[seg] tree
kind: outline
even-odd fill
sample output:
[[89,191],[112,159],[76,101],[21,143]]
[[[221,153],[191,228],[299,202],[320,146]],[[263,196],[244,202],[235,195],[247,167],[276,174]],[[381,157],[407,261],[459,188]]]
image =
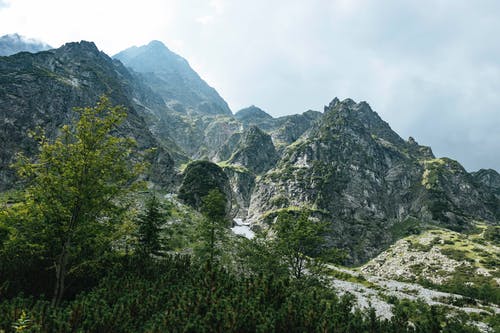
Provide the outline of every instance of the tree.
[[217,189],[212,189],[202,199],[201,212],[204,217],[197,226],[197,231],[199,242],[194,249],[197,256],[205,266],[207,274],[206,279],[206,286],[208,289],[206,304],[211,305],[213,301],[213,293],[215,289],[216,279],[216,268],[218,267],[220,258],[222,254],[222,244],[226,239],[227,231],[226,208],[226,197]]
[[290,269],[293,277],[300,280],[308,269],[311,273],[316,265],[321,263],[321,258],[328,253],[331,252],[324,247],[325,243],[324,234],[328,225],[322,222],[313,220],[308,212],[301,212],[299,216],[296,216],[290,212],[281,212],[278,217],[274,227],[276,235],[274,242],[275,246],[277,252],[285,262]]
[[221,245],[224,240],[227,233],[227,228],[228,224],[226,218],[226,198],[218,189],[212,189],[207,195],[202,198],[202,202],[201,211],[204,217],[198,226],[197,231],[200,242],[196,249],[196,254],[208,265],[208,269],[212,270],[221,253]]
[[77,258],[83,244],[99,238],[98,236],[110,231],[113,221],[112,217],[119,212],[119,197],[125,195],[130,189],[144,165],[132,157],[135,140],[128,138],[118,137],[115,132],[126,116],[125,108],[118,106],[112,106],[107,98],[102,96],[96,106],[75,109],[78,115],[77,120],[61,128],[61,135],[54,140],[49,140],[43,134],[38,136],[40,152],[33,161],[20,154],[15,166],[20,176],[28,180],[29,185],[26,190],[26,200],[39,214],[42,232],[46,233],[52,249],[55,279],[52,305],[59,305],[65,290],[65,280],[69,269],[74,267],[76,263],[70,260]]
[[143,257],[148,257],[151,255],[160,255],[163,248],[161,236],[160,234],[162,225],[164,224],[167,216],[162,210],[161,204],[155,194],[152,194],[146,201],[144,213],[140,214],[137,219],[138,227],[138,254]]

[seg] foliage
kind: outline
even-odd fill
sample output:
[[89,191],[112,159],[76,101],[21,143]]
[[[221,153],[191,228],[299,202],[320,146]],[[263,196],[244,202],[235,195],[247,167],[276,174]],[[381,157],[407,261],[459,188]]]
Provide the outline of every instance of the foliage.
[[[308,213],[304,211],[299,213],[299,215],[284,211],[279,214],[276,222],[273,227],[275,231],[276,235],[274,242],[277,252],[291,270],[292,275],[297,279],[301,279],[306,271],[313,273],[317,269],[321,267],[321,258],[327,253],[324,236],[328,224],[312,219]],[[329,252],[329,261],[340,262],[340,257],[335,258],[339,253],[333,252]]]
[[442,284],[435,284],[425,279],[421,279],[419,282],[421,285],[442,291],[462,295],[467,297],[481,300],[499,305],[500,305],[500,287],[495,279],[475,273],[473,268],[466,265],[463,265],[458,267],[449,280]]
[[198,242],[194,250],[195,255],[204,263],[208,265],[209,270],[217,265],[222,255],[223,244],[227,238],[228,228],[228,222],[226,219],[226,199],[224,195],[216,189],[212,189],[207,195],[202,198],[202,204],[201,211],[204,217],[197,226],[197,232]]
[[[24,297],[0,301],[0,329],[11,332],[13,323],[17,321],[24,310],[29,314],[31,331],[40,332],[253,332],[399,332],[436,332],[438,327],[446,332],[478,332],[466,326],[461,320],[446,317],[439,309],[420,302],[397,301],[394,307],[395,316],[389,321],[378,319],[373,310],[363,312],[353,310],[354,298],[349,295],[339,298],[333,290],[318,285],[305,287],[287,278],[259,274],[248,277],[237,275],[220,268],[215,271],[216,277],[212,290],[207,289],[204,282],[207,278],[206,268],[190,261],[189,256],[169,256],[156,260],[153,264],[143,267],[137,262],[124,260],[92,291],[79,295],[75,300],[56,307],[50,307],[48,302]],[[211,291],[214,301],[207,304],[207,297]]]
[[273,241],[269,239],[268,230],[263,230],[261,231],[257,231],[252,239],[248,239],[244,237],[238,237],[235,246],[235,266],[238,273],[248,276],[261,275],[272,275],[276,277],[285,277],[289,275],[289,270],[288,268],[281,258]]
[[497,246],[500,246],[500,226],[488,226],[484,232],[484,239],[491,242],[493,244]]
[[161,237],[161,230],[163,223],[165,225],[168,212],[163,211],[159,200],[154,193],[146,200],[144,212],[138,216],[137,220],[138,228],[138,238],[137,251],[140,256],[144,258],[153,255],[161,255],[163,249],[164,251],[163,241]]
[[135,144],[134,140],[116,136],[116,130],[126,117],[123,107],[111,106],[107,97],[101,97],[96,106],[76,109],[79,118],[70,125],[63,126],[59,137],[52,141],[42,134],[37,136],[40,146],[40,152],[33,161],[20,154],[15,166],[20,176],[27,180],[29,186],[25,189],[25,201],[15,206],[1,217],[4,224],[14,229],[8,247],[21,248],[26,245],[32,250],[31,257],[37,258],[46,270],[53,270],[55,281],[53,304],[60,302],[66,287],[65,282],[67,275],[99,257],[109,250],[111,238],[117,217],[124,211],[117,198],[125,196],[144,165],[131,158]]

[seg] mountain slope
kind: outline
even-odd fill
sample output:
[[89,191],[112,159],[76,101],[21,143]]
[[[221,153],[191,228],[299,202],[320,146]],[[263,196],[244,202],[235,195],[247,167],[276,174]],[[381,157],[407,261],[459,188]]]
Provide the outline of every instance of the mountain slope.
[[60,48],[35,54],[21,53],[8,57],[0,57],[0,64],[0,140],[3,144],[0,154],[0,190],[13,186],[14,177],[13,170],[8,167],[14,160],[15,152],[22,151],[30,155],[36,153],[35,142],[28,137],[27,132],[41,126],[49,137],[54,137],[61,125],[69,122],[74,115],[71,111],[74,107],[94,105],[100,95],[107,94],[113,103],[123,105],[127,108],[128,117],[120,129],[121,135],[134,137],[141,149],[157,147],[156,153],[152,158],[155,180],[166,185],[171,183],[173,163],[171,157],[161,144],[156,140],[148,129],[141,114],[145,107],[133,101],[140,97],[149,96],[149,100],[154,100],[154,94],[145,87],[140,87],[123,65],[99,51],[93,43],[83,41],[79,43],[68,43]]
[[269,171],[257,182],[249,208],[249,219],[258,222],[261,216],[268,216],[273,211],[298,207],[312,211],[321,218],[332,221],[330,244],[344,249],[350,254],[349,263],[360,263],[372,257],[395,240],[391,228],[413,218],[434,223],[455,230],[469,229],[471,220],[499,221],[495,211],[500,201],[493,199],[491,194],[476,186],[471,177],[457,162],[449,159],[435,159],[429,147],[419,146],[411,137],[407,142],[399,137],[365,102],[357,103],[349,99],[342,101],[335,99],[326,108],[320,123],[316,123],[310,131],[285,149],[277,167]]
[[152,41],[147,45],[139,47],[132,47],[117,54],[112,58],[120,60],[128,67],[141,74],[146,84],[163,98],[166,104],[179,111],[187,113],[214,114],[231,115],[231,112],[227,104],[219,95],[215,90],[203,81],[195,71],[191,68],[186,60],[168,49],[164,44],[158,41]]
[[189,65],[185,59],[170,51],[165,45],[158,41],[152,41],[147,45],[139,47],[132,47],[117,54],[114,58],[120,60],[131,70],[135,80],[152,90],[160,99],[160,104],[150,108],[149,113],[145,118],[149,128],[161,140],[165,140],[171,143],[171,149],[177,151],[176,160],[180,163],[184,163],[189,159],[211,159],[222,144],[241,126],[239,122],[235,121],[227,104],[213,88],[207,85]]

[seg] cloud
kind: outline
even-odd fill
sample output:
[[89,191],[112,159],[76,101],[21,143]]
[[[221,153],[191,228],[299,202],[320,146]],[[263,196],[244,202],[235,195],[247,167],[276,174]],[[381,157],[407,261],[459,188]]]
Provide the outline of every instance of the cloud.
[[5,0],[0,0],[0,11],[3,8],[5,8],[9,6],[9,4],[10,6],[9,1]]
[[209,24],[214,21],[214,16],[210,15],[206,15],[197,18],[196,21],[204,25]]

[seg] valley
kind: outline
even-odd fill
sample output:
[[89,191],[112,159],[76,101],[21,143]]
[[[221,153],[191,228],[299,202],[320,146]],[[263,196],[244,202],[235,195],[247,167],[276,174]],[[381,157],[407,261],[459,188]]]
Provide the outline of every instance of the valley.
[[[202,298],[218,312],[211,290],[231,289],[223,313],[230,313],[228,303],[238,302],[242,286],[247,285],[248,295],[255,295],[260,287],[294,304],[294,295],[313,301],[304,305],[304,328],[315,323],[305,312],[328,313],[329,308],[313,309],[317,294],[332,298],[336,307],[345,302],[329,294],[332,289],[352,305],[352,321],[368,325],[372,308],[381,330],[413,329],[421,317],[407,318],[399,327],[398,314],[411,314],[415,307],[422,306],[422,317],[439,318],[443,332],[457,323],[485,333],[499,330],[500,274],[500,174],[492,168],[469,172],[456,160],[435,156],[431,148],[418,144],[415,138],[402,139],[366,102],[334,98],[320,111],[306,109],[303,113],[275,118],[255,105],[233,113],[224,99],[197,74],[186,60],[158,41],[125,50],[111,57],[98,49],[92,41],[70,42],[54,50],[47,45],[23,46],[17,41],[0,60],[0,250],[3,261],[0,294],[13,299],[24,292],[38,301],[19,296],[19,308],[0,299],[0,309],[15,309],[14,321],[22,318],[20,308],[30,308],[36,321],[36,308],[49,308],[44,299],[59,261],[75,264],[68,274],[73,291],[68,290],[67,309],[57,308],[48,317],[88,324],[77,315],[97,295],[107,298],[106,290],[113,290],[119,299],[127,299],[109,276],[108,266],[130,271],[131,280],[119,282],[151,290],[155,288],[182,300],[183,312],[191,308],[189,289],[178,297],[168,283],[176,284],[175,276],[189,271],[194,276],[203,276],[203,287],[191,280],[201,321],[187,324],[169,310],[161,310],[147,325],[161,327],[162,318],[170,318],[187,331],[198,324],[208,325],[215,319],[206,317]],[[102,206],[106,214],[90,212],[81,220],[92,225],[65,241],[83,242],[72,252],[55,255],[62,245],[49,243],[75,226],[60,226],[59,214],[67,214],[63,207],[47,208],[47,202],[30,212],[39,203],[32,191],[41,174],[34,173],[41,152],[62,137],[86,128],[74,109],[102,104],[106,95],[110,104],[124,106],[124,119],[109,128],[110,141],[134,143],[122,156],[136,175],[118,184],[125,189],[138,181],[136,192],[122,197],[96,180],[84,186],[103,185],[102,189],[118,195],[108,199],[115,207]],[[300,251],[296,258],[314,266],[313,256],[324,265],[318,294],[290,283],[274,284],[262,277],[289,271],[281,266],[289,253],[274,243],[280,236],[275,228],[283,219],[304,220],[312,228],[300,236],[313,238],[329,256],[326,260],[314,251]],[[150,194],[161,199],[149,212],[161,221],[149,231],[169,243],[146,258],[133,257],[141,240],[135,220],[145,212]],[[288,322],[277,304],[273,324],[265,320],[265,310],[252,303],[262,316],[263,332]],[[64,196],[78,192],[79,181],[46,199],[74,204]],[[217,327],[218,331],[238,331],[237,319],[226,318],[224,322],[235,326]],[[87,187],[84,204],[97,205]],[[101,175],[94,165],[80,172]],[[42,270],[39,283],[30,282],[31,276]],[[163,266],[161,255],[171,255],[169,265]],[[50,222],[62,228],[53,232],[45,226]],[[0,330],[13,325],[0,319]],[[81,207],[79,203],[68,216],[75,216]],[[21,152],[29,161],[19,166]],[[117,214],[116,226],[106,225]],[[169,283],[158,282],[157,276],[165,276]],[[210,264],[196,262],[208,256]],[[73,300],[79,310],[70,312]],[[90,152],[81,161],[92,161]],[[145,262],[159,269],[141,267]],[[96,326],[89,331],[101,331],[103,326]],[[192,260],[176,256],[193,255]],[[141,276],[142,268],[151,275]]]

